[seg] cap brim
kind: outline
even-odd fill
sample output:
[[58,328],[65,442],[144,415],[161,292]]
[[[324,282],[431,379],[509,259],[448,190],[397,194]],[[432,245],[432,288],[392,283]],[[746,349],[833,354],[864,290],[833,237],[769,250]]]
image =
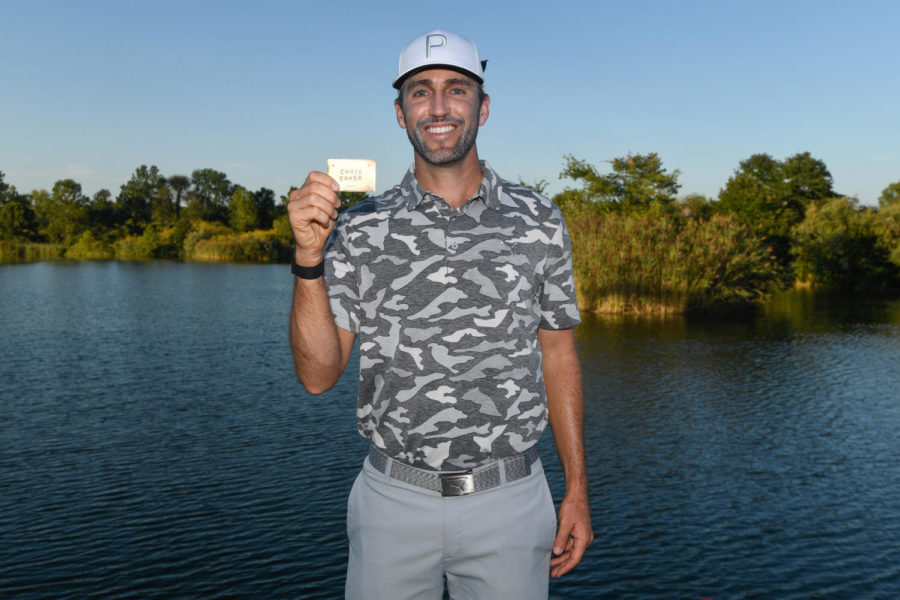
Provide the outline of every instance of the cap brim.
[[394,89],[400,89],[405,81],[410,77],[420,72],[431,69],[447,69],[459,72],[470,77],[480,85],[483,85],[484,79],[472,72],[456,65],[442,64],[429,64],[416,68],[412,69],[397,78],[392,85]]

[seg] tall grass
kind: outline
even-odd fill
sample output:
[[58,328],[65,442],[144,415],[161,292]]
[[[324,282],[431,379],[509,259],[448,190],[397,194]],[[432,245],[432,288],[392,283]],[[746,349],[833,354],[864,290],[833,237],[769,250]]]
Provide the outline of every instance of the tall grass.
[[0,262],[21,262],[60,259],[65,255],[66,249],[64,245],[58,244],[28,242],[4,240],[0,240]]
[[268,231],[254,231],[243,233],[224,233],[212,236],[204,239],[192,240],[190,253],[186,253],[186,258],[190,260],[212,262],[288,262],[291,250],[289,243],[285,243],[281,237],[273,231]]
[[570,202],[562,206],[572,241],[574,269],[580,306],[584,309],[604,313],[668,314],[738,309],[750,306],[762,297],[776,274],[774,265],[767,251],[747,230],[730,217],[717,216],[703,222],[671,213],[643,214],[626,214],[608,213],[594,203]]

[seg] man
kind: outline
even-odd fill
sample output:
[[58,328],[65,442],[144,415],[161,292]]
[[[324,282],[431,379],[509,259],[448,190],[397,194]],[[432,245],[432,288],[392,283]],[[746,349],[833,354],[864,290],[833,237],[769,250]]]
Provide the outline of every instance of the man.
[[[435,29],[411,41],[401,52],[397,80],[396,119],[414,147],[414,163],[400,185],[376,199],[363,202],[338,215],[338,184],[324,173],[314,172],[290,195],[289,214],[296,245],[290,335],[297,376],[309,392],[317,395],[333,386],[345,369],[356,337],[360,337],[359,430],[372,447],[348,499],[349,558],[346,598],[440,598],[445,583],[452,598],[547,599],[549,574],[558,577],[575,567],[592,539],[583,448],[581,378],[572,328],[579,322],[567,230],[559,210],[541,195],[501,179],[477,154],[476,133],[489,117],[490,98],[483,91],[484,66],[473,43],[458,34]],[[566,492],[556,516],[535,446],[549,418],[566,478]]]

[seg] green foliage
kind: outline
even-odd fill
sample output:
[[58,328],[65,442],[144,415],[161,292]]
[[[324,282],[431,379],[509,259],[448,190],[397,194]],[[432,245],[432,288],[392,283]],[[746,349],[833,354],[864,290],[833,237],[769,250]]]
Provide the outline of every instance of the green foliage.
[[67,249],[66,254],[66,258],[83,260],[107,260],[115,258],[115,251],[111,246],[100,239],[96,238],[90,230],[86,230],[78,239],[74,244]]
[[879,239],[876,213],[870,209],[861,209],[855,199],[839,197],[822,204],[810,206],[802,223],[796,228],[797,244],[794,250],[798,275],[801,280],[845,291],[883,289],[896,285],[900,274],[896,265],[891,263],[889,251]]
[[182,255],[185,259],[192,260],[195,255],[195,249],[200,242],[211,239],[217,236],[230,234],[231,230],[227,227],[219,223],[198,220],[193,222],[191,229],[184,238]]
[[115,252],[115,258],[121,260],[151,260],[156,258],[160,258],[161,251],[163,244],[154,225],[148,225],[140,236],[132,235],[121,239],[116,242],[114,246]]
[[273,231],[276,236],[282,243],[289,244],[293,243],[293,233],[290,224],[288,215],[286,214],[275,218],[273,225]]
[[4,183],[4,174],[0,170],[0,239],[25,241],[37,239],[37,221],[35,213],[27,197],[19,194],[14,186]]
[[540,194],[545,194],[549,186],[549,182],[544,179],[538,180],[532,183],[527,182],[520,176],[518,181],[519,185],[531,189]]
[[231,228],[239,232],[246,232],[257,228],[259,219],[258,209],[254,195],[241,186],[236,186],[229,207],[229,224]]
[[340,205],[338,209],[339,213],[368,198],[367,194],[363,192],[339,192],[338,196],[340,200]]
[[900,204],[900,180],[887,186],[882,192],[879,197],[879,208],[885,208],[895,205]]
[[47,260],[52,260],[62,258],[66,252],[66,247],[59,244],[38,243],[6,240],[0,240],[0,263],[13,262]]
[[122,185],[117,200],[118,207],[121,213],[121,217],[131,233],[139,233],[151,222],[154,214],[167,213],[171,210],[164,205],[169,204],[165,177],[160,172],[156,166],[141,165],[135,171],[127,183]]
[[581,308],[600,312],[679,313],[743,308],[754,305],[767,290],[775,272],[771,261],[755,238],[732,217],[713,217],[708,221],[689,219],[667,212],[651,215],[645,213],[609,214],[599,204],[563,201],[563,209],[573,245],[573,263]]
[[167,185],[170,191],[172,202],[174,206],[176,217],[179,217],[181,213],[182,203],[185,193],[191,185],[191,181],[186,175],[172,175],[167,178]]
[[896,202],[889,201],[884,203],[877,211],[875,218],[875,230],[879,241],[879,245],[888,255],[889,259],[895,266],[900,267],[900,201]]
[[238,233],[230,232],[217,235],[197,241],[189,258],[198,261],[223,262],[285,262],[289,260],[291,249],[290,244],[283,241],[275,231],[257,231]]
[[680,212],[685,217],[702,220],[709,220],[714,213],[714,207],[712,201],[701,194],[689,194],[678,201]]
[[275,218],[280,212],[276,207],[274,191],[263,187],[252,194],[257,208],[258,220],[257,229],[270,229]]
[[109,191],[105,189],[100,189],[94,196],[88,208],[88,215],[89,227],[95,237],[107,237],[111,234],[117,234],[118,230],[122,223],[121,214]]
[[81,185],[70,179],[56,181],[50,194],[43,190],[33,192],[31,198],[38,224],[40,234],[51,243],[69,245],[88,228],[88,198],[82,194]]
[[601,203],[610,210],[625,211],[644,210],[657,205],[668,205],[674,202],[678,190],[680,186],[677,182],[680,173],[677,169],[668,174],[656,152],[645,155],[637,154],[613,159],[610,163],[612,167],[612,173],[601,175],[594,166],[569,155],[565,157],[566,165],[559,177],[581,181],[581,188],[577,190],[567,189],[569,199],[577,199]]
[[739,222],[747,226],[767,244],[771,247],[780,267],[783,282],[789,281],[791,270],[793,228],[803,220],[806,207],[821,202],[833,195],[831,176],[823,162],[813,158],[807,152],[795,155],[783,161],[777,161],[767,154],[756,154],[743,161],[720,193],[716,209],[722,213],[735,215]]
[[[775,274],[786,284],[794,266],[803,280],[844,289],[888,289],[900,285],[900,181],[883,190],[878,209],[861,209],[854,200],[833,198],[831,177],[823,162],[804,152],[780,161],[761,153],[742,161],[716,202],[695,193],[676,201],[678,170],[668,174],[656,153],[613,158],[610,172],[602,175],[594,166],[568,155],[562,176],[580,183],[553,197],[567,219],[572,233],[576,270],[583,307],[603,311],[686,312],[750,305],[767,289]],[[82,259],[129,259],[178,258],[190,260],[289,261],[293,239],[286,208],[289,192],[277,204],[273,191],[263,187],[253,193],[230,182],[225,174],[211,169],[194,170],[192,174],[164,177],[156,166],[140,166],[114,199],[107,189],[87,199],[78,183],[70,179],[57,181],[51,191],[39,190],[21,196],[0,171],[0,261],[53,259],[63,257]],[[361,193],[340,193],[343,211],[368,197]],[[543,193],[549,185],[542,180],[525,185]]]
[[232,185],[226,174],[209,168],[193,170],[191,177],[192,188],[188,194],[189,200],[188,205],[194,204],[199,207],[199,216],[205,220],[226,223],[228,214],[228,204],[232,194]]

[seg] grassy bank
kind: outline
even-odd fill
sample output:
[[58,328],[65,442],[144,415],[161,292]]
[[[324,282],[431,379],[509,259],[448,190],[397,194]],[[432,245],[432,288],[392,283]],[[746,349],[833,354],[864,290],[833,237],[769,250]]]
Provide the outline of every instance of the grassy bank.
[[66,252],[65,246],[57,244],[0,240],[0,262],[24,262],[29,261],[52,260],[63,258]]
[[[673,213],[647,214],[643,213],[625,214],[609,213],[596,203],[570,202],[561,205],[572,239],[574,268],[580,306],[587,311],[622,314],[676,314],[707,311],[714,312],[746,308],[760,300],[775,277],[775,267],[760,241],[730,217],[716,216],[703,220],[688,218]],[[221,224],[198,220],[183,229],[147,227],[142,234],[106,241],[86,231],[68,248],[62,245],[0,242],[0,258],[8,262],[65,258],[85,260],[149,260],[161,258],[209,262],[238,262],[261,263],[288,262],[291,256],[290,232],[285,221],[268,230],[236,232]]]
[[752,306],[763,297],[775,275],[774,265],[760,243],[733,219],[728,217],[713,217],[708,220],[697,220],[673,214],[619,214],[606,212],[595,203],[574,202],[562,205],[572,241],[574,270],[581,309],[603,313],[671,314],[742,309]]

